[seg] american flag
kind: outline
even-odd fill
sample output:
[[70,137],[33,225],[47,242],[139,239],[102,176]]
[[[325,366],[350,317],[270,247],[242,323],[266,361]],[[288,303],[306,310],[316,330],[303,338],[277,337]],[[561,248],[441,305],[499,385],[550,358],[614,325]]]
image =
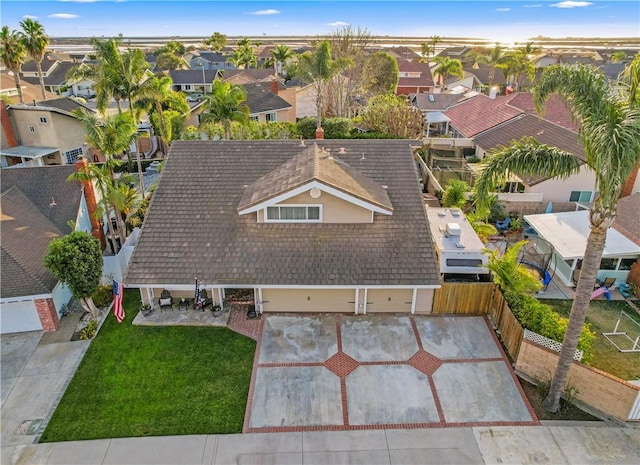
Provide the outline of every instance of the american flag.
[[199,302],[200,298],[199,285],[198,280],[199,279],[195,278],[195,292],[194,303],[196,304]]
[[123,291],[124,287],[123,284],[113,279],[113,311],[114,315],[119,323],[120,323],[124,320],[125,316],[123,305]]

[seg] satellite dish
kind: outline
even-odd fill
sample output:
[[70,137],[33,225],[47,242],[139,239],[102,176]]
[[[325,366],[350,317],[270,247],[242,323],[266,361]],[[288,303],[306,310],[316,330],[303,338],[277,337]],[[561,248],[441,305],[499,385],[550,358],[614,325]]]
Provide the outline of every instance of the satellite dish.
[[315,187],[310,190],[310,196],[315,199],[319,198],[321,195],[321,190]]

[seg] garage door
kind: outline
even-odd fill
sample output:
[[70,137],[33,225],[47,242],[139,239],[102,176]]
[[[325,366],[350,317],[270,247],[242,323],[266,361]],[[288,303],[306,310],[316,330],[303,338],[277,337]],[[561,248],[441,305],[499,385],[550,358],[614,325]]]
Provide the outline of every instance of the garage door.
[[395,313],[397,312],[410,313],[413,294],[413,289],[369,289],[367,293],[367,313]]
[[346,289],[262,289],[263,310],[267,312],[354,312],[355,290]]
[[23,301],[17,302],[4,303],[0,305],[0,333],[4,334],[27,331],[42,330],[42,326],[35,305],[35,301]]

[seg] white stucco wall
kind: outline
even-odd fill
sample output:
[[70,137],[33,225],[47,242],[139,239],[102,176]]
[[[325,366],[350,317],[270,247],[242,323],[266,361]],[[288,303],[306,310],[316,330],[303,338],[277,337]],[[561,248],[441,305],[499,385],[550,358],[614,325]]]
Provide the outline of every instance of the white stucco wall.
[[550,201],[555,202],[569,202],[571,191],[595,191],[595,174],[583,164],[579,173],[565,180],[557,178],[550,179],[526,189],[526,193],[542,193],[543,197],[542,201],[546,202]]

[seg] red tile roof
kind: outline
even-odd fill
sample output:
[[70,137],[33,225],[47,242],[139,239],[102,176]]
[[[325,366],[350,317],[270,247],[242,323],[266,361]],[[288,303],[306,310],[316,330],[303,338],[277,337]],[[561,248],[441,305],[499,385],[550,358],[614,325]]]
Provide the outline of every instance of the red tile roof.
[[445,115],[451,119],[450,126],[454,128],[465,137],[472,137],[523,114],[523,111],[511,106],[506,105],[505,97],[503,96],[492,99],[483,94],[479,94],[460,103],[446,110]]
[[[557,94],[552,94],[547,101],[545,105],[545,110],[542,116],[545,119],[573,131],[577,131],[579,127],[578,123],[574,122],[572,114],[567,108],[561,97]],[[533,101],[533,97],[531,93],[520,92],[508,97],[507,101],[509,105],[519,109],[529,114],[536,114],[535,107]]]
[[640,212],[640,193],[636,193],[618,200],[617,216],[614,222],[613,227],[629,239],[638,245],[640,245],[640,215],[637,213]]

